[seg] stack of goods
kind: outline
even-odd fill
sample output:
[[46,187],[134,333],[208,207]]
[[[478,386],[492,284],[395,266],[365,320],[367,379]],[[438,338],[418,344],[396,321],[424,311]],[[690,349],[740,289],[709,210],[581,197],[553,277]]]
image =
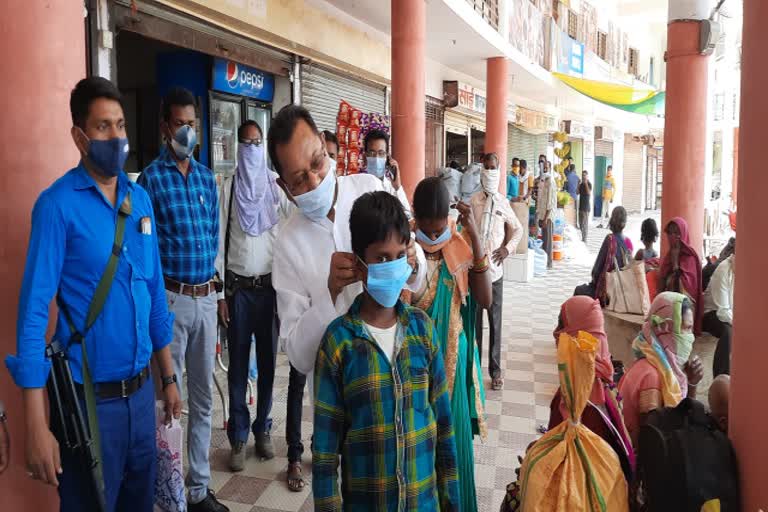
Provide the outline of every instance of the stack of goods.
[[345,175],[358,173],[362,166],[363,141],[365,136],[369,131],[377,129],[389,134],[389,117],[381,114],[374,113],[366,114],[355,108],[345,101],[341,101],[337,118],[337,128],[336,133],[339,143],[337,162],[337,173]]

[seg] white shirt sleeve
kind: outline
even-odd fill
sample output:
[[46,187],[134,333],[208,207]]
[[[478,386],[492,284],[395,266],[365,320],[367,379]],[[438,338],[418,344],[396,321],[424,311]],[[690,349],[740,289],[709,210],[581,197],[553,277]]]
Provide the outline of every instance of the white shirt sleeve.
[[328,291],[322,299],[313,301],[297,272],[300,261],[293,261],[293,255],[301,259],[301,256],[283,248],[278,244],[275,249],[275,254],[281,255],[273,261],[273,284],[276,291],[278,312],[280,320],[280,339],[290,362],[301,374],[310,375],[314,370],[316,355],[329,322],[338,315]]
[[223,178],[219,191],[219,230],[218,251],[215,260],[215,269],[224,285],[221,292],[217,292],[217,300],[221,300],[225,299],[225,291],[226,287],[225,278],[226,271],[225,266],[225,245],[226,233],[229,215],[229,198],[232,187],[232,183],[233,177]]
[[730,261],[720,264],[716,270],[709,285],[712,300],[716,310],[718,319],[724,323],[732,324],[733,320],[733,313],[731,299],[733,282]]
[[405,192],[403,187],[401,186],[395,193],[396,196],[400,201],[405,211],[408,218],[412,218],[411,206]]

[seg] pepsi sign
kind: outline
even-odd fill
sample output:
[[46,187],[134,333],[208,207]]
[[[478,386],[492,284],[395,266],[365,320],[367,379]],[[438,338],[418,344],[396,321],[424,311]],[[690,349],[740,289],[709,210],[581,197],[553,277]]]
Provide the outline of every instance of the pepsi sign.
[[217,91],[251,97],[261,101],[272,102],[274,95],[274,75],[226,59],[214,58],[212,89]]

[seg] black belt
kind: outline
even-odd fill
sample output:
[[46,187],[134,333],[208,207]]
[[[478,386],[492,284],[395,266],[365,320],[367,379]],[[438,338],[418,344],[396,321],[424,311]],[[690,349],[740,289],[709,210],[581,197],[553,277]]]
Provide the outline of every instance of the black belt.
[[[150,368],[148,365],[136,375],[131,378],[115,382],[95,383],[95,393],[98,398],[104,399],[125,398],[129,397],[139,390],[150,377]],[[82,385],[77,384],[78,391],[82,393]]]
[[241,276],[231,271],[227,271],[226,278],[227,287],[233,292],[238,289],[267,288],[272,288],[271,273],[265,274],[261,276],[250,276],[252,277]]

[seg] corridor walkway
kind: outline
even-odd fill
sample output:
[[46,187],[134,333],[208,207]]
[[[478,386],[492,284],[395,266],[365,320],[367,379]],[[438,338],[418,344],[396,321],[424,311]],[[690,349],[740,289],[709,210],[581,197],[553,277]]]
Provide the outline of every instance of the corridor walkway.
[[[590,257],[556,262],[553,271],[526,284],[505,283],[502,358],[502,364],[505,369],[505,388],[501,391],[490,391],[490,380],[487,373],[487,354],[483,355],[485,384],[487,390],[486,411],[489,430],[486,442],[476,441],[475,450],[479,511],[498,511],[507,484],[515,478],[514,470],[518,467],[517,458],[537,436],[537,427],[548,422],[549,404],[557,386],[556,356],[553,334],[560,306],[571,295],[576,285],[589,281],[592,263],[607,230],[593,228],[590,233]],[[313,503],[310,495],[311,479],[311,455],[309,449],[311,430],[311,410],[305,395],[303,434],[305,447],[304,470],[308,485],[302,493],[289,492],[285,483],[286,455],[285,422],[289,367],[284,355],[280,354],[275,382],[273,439],[277,456],[271,461],[260,461],[253,457],[253,440],[249,440],[248,457],[245,470],[237,474],[230,473],[227,468],[229,447],[223,425],[223,415],[218,395],[214,414],[212,446],[212,488],[232,512],[312,511]],[[633,219],[629,229],[634,240],[639,239],[639,220]],[[226,385],[226,376],[222,373],[217,376],[222,385]]]

